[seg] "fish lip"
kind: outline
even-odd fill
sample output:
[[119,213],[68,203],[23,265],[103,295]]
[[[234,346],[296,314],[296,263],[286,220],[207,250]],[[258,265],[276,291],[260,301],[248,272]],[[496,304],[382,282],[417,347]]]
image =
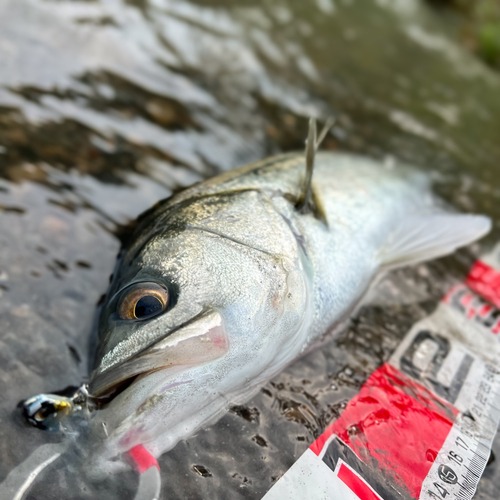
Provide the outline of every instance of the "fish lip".
[[134,375],[126,379],[119,381],[113,386],[106,386],[106,391],[102,390],[101,391],[93,390],[91,385],[89,385],[89,393],[88,398],[95,410],[96,409],[100,409],[108,404],[119,395],[129,389],[134,383],[138,377],[147,373],[146,371],[144,374],[140,374]]
[[108,402],[132,385],[138,377],[142,378],[157,371],[169,369],[176,371],[183,371],[190,366],[194,366],[217,359],[226,354],[229,348],[229,344],[221,315],[215,311],[211,311],[194,318],[171,334],[134,356],[122,362],[102,371],[98,368],[93,372],[89,385],[89,392],[94,400]]
[[[102,388],[100,393],[99,390],[93,390],[91,385],[88,398],[95,410],[96,409],[102,409],[114,400],[118,396],[132,387],[138,380],[148,376],[159,371],[166,370],[171,367],[160,367],[152,370],[148,370],[133,375],[126,379],[118,380],[113,386],[109,385],[105,386],[106,390]],[[184,368],[189,368],[187,364]]]
[[94,390],[91,382],[89,386],[89,399],[98,410],[108,404],[119,395],[131,388],[138,380],[146,377],[151,374],[171,368],[181,368],[175,371],[178,373],[194,365],[177,365],[176,367],[168,366],[161,367],[137,373],[127,378],[119,379],[112,385],[109,384],[104,386],[102,383]]

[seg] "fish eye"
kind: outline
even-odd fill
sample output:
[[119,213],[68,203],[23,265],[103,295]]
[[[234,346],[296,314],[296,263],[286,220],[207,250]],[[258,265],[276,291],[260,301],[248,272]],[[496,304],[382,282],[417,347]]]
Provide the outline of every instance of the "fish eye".
[[133,285],[126,290],[120,302],[118,309],[119,318],[133,320],[145,320],[164,312],[169,304],[170,297],[168,290],[157,283],[149,282],[144,282]]

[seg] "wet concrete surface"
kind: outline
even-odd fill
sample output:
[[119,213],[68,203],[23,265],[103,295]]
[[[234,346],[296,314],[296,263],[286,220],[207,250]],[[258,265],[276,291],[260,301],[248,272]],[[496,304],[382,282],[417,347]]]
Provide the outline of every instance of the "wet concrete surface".
[[[88,375],[88,348],[96,302],[105,290],[120,246],[119,235],[129,222],[160,199],[193,182],[277,152],[302,148],[309,116],[338,118],[324,148],[407,160],[430,172],[443,199],[460,209],[485,213],[493,217],[495,228],[490,238],[470,250],[429,265],[394,273],[382,284],[380,304],[365,308],[346,333],[289,367],[245,406],[233,409],[220,421],[161,457],[163,498],[260,498],[337,415],[372,371],[389,357],[411,324],[432,311],[448,286],[463,277],[475,256],[498,239],[500,158],[500,76],[458,45],[456,19],[417,1],[378,0],[369,4],[360,0],[264,1],[71,0],[5,0],[0,3],[0,382],[0,481],[41,444],[60,441],[63,437],[26,426],[16,403],[31,395],[80,384]],[[54,464],[41,479],[31,498],[122,498],[136,487],[136,477],[127,472],[100,483],[91,483],[69,459],[65,467]],[[497,459],[487,467],[476,497],[493,500],[500,482]],[[498,438],[493,451],[500,457]]]

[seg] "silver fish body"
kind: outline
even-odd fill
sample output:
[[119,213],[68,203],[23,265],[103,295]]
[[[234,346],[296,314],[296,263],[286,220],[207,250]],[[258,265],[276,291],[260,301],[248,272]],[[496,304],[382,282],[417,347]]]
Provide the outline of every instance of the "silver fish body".
[[317,153],[312,188],[315,210],[304,213],[296,209],[305,173],[304,154],[282,155],[220,175],[190,188],[161,203],[141,220],[131,241],[118,262],[108,294],[100,313],[97,361],[89,389],[97,397],[113,392],[121,384],[132,383],[93,417],[92,424],[99,433],[103,422],[108,430],[99,447],[100,467],[111,466],[110,460],[140,443],[156,456],[172,448],[176,443],[218,419],[230,405],[245,402],[267,381],[348,318],[381,270],[445,255],[485,234],[491,225],[487,217],[447,213],[437,206],[426,176],[402,165],[388,165],[366,158],[347,154]]

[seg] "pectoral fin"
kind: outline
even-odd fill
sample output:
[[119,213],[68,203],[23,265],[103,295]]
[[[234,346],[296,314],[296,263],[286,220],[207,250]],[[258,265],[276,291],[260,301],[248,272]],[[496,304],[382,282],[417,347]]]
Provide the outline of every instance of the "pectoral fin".
[[469,244],[488,233],[491,227],[491,222],[488,217],[477,215],[439,213],[410,216],[393,231],[379,255],[381,265],[386,268],[392,268],[424,261],[450,254],[458,248]]

